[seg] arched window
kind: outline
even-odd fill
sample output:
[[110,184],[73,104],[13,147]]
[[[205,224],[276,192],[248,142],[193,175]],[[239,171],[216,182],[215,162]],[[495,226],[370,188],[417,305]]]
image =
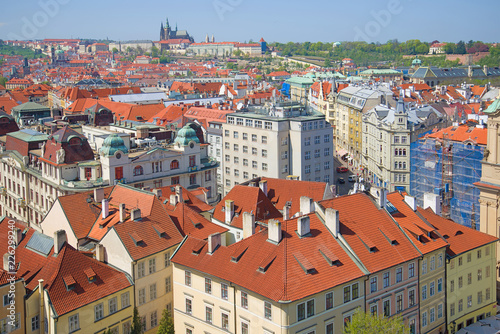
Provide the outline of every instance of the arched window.
[[403,162],[403,167],[402,167],[405,171],[406,169],[406,162]]
[[399,153],[397,147],[395,150],[395,154],[397,157],[398,153]]
[[402,162],[399,162],[399,169],[402,169]]
[[403,149],[403,156],[406,156],[406,149]]
[[179,164],[178,160],[173,160],[170,165],[170,169],[172,170],[173,169],[179,169]]
[[133,171],[133,174],[134,176],[143,175],[143,167],[141,166],[136,166]]

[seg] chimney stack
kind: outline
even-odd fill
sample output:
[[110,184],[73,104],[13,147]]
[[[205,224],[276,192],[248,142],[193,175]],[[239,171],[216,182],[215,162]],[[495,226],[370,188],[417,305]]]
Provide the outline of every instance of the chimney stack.
[[107,199],[102,199],[102,218],[104,219],[108,217],[109,215],[109,200]]
[[441,215],[441,206],[440,197],[438,194],[428,193],[424,193],[424,197],[423,208],[426,209],[430,207],[434,212],[437,215]]
[[268,220],[268,241],[278,244],[281,240],[282,237],[281,222],[273,219]]
[[120,203],[119,206],[119,210],[120,222],[124,223],[123,222],[125,221],[126,217],[125,203]]
[[225,203],[225,222],[226,224],[230,224],[232,219],[233,219],[234,213],[234,201],[230,200],[226,200]]
[[326,226],[332,234],[336,237],[337,237],[340,232],[339,221],[339,211],[332,208],[327,208],[325,214],[325,222]]
[[131,220],[136,221],[140,221],[142,219],[141,216],[141,210],[137,208],[138,209],[133,209],[131,213]]
[[246,238],[251,236],[256,233],[255,232],[255,217],[253,213],[244,212],[243,215],[243,238]]
[[94,201],[97,202],[101,202],[104,198],[104,188],[96,188],[98,189],[94,189]]
[[303,237],[310,233],[310,220],[309,216],[302,216],[297,219],[297,232],[299,236],[299,237]]
[[170,197],[170,204],[174,206],[176,206],[178,201],[177,195],[173,194],[171,194]]
[[59,253],[63,246],[65,242],[67,242],[66,232],[63,230],[59,230],[55,232],[54,233],[54,253],[55,255],[59,254]]
[[377,203],[381,208],[385,208],[387,203],[387,192],[388,192],[386,188],[372,186],[370,189],[370,194],[373,196],[377,199]]
[[290,207],[287,205],[285,205],[283,209],[283,220],[285,221],[289,219],[290,219]]
[[268,189],[267,180],[263,180],[259,182],[259,186],[263,193],[267,196],[268,194]]
[[162,190],[157,188],[158,189],[153,189],[153,191],[152,191],[155,195],[158,198],[162,197]]
[[178,202],[184,202],[183,195],[182,187],[180,185],[176,185],[175,190],[176,194],[178,198]]
[[404,200],[410,207],[413,211],[416,211],[417,209],[416,198],[412,196],[406,195],[405,194]]
[[15,245],[18,246],[22,240],[23,236],[22,231],[20,228],[15,228],[14,233],[15,241]]
[[300,210],[302,214],[302,215],[306,215],[310,213],[314,212],[314,203],[312,199],[306,196],[301,196],[300,199]]
[[221,234],[219,233],[215,233],[208,236],[208,254],[213,254],[217,248],[221,245]]
[[95,259],[99,261],[99,262],[103,262],[105,261],[104,252],[104,246],[101,244],[97,244],[95,250]]
[[[9,267],[9,259],[10,255],[9,253],[5,253],[3,256],[3,270],[7,272],[9,272],[11,271]],[[15,269],[16,268],[11,268],[14,269],[13,271],[15,271]]]

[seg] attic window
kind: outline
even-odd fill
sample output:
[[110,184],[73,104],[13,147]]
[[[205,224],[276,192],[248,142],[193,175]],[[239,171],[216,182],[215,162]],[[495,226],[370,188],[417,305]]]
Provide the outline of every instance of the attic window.
[[315,270],[311,263],[307,260],[307,258],[300,253],[296,253],[292,255],[294,256],[294,257],[300,266],[304,271],[307,274],[311,274],[315,272]]
[[136,246],[137,246],[144,243],[143,239],[136,233],[138,232],[132,232],[130,235],[132,238]]
[[380,231],[384,236],[388,242],[392,245],[398,245],[398,243],[396,239],[392,234],[385,230],[379,228]]
[[63,277],[63,280],[65,284],[67,291],[73,290],[76,286],[76,282],[72,276],[70,275]]
[[277,255],[271,254],[265,258],[260,264],[258,270],[259,272],[264,273],[265,273],[275,259]]
[[318,250],[320,253],[328,263],[331,266],[335,265],[338,266],[341,264],[338,257],[329,249],[325,246],[323,245],[319,245],[318,248]]
[[237,263],[241,258],[246,251],[248,247],[244,246],[245,245],[241,245],[235,249],[231,256],[231,261]]
[[197,255],[200,254],[205,244],[205,242],[204,241],[200,241],[195,245],[194,245],[192,249],[192,253]]
[[85,273],[87,277],[89,282],[94,282],[96,278],[96,274],[90,266],[89,268],[85,269],[84,272]]
[[[367,237],[359,231],[357,236],[367,249],[368,249],[370,253],[373,253],[377,251],[378,250],[375,244]],[[362,237],[364,238],[361,238]]]
[[460,230],[458,230],[455,234],[455,236],[461,235],[464,233]]
[[167,235],[165,231],[162,227],[157,224],[153,224],[152,226],[153,228],[156,232],[160,238],[165,237],[167,236],[165,235]]
[[193,220],[189,218],[189,220],[190,220],[194,227],[198,229],[203,227],[201,223],[193,221]]

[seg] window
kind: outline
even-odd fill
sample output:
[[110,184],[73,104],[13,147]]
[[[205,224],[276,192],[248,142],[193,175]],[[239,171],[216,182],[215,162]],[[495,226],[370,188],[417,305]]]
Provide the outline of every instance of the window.
[[39,329],[39,315],[37,315],[31,318],[31,327],[32,329],[30,330],[34,331]]
[[266,301],[265,303],[264,301],[264,314],[266,319],[272,319],[272,307],[271,303]]
[[246,119],[245,122],[245,126],[250,127],[254,126],[253,125],[253,120]]
[[136,166],[133,170],[133,175],[136,176],[143,175],[144,171],[143,172],[143,167],[141,166]]
[[152,300],[156,299],[157,295],[156,290],[156,283],[149,285],[150,293],[150,300]]
[[314,153],[314,157],[317,158],[321,157],[320,156],[320,149],[315,149]]
[[305,146],[309,146],[310,144],[310,137],[306,137],[308,138],[305,138],[304,143]]
[[272,129],[272,123],[270,122],[264,122],[265,128],[266,129],[270,129],[268,130]]
[[310,165],[306,165],[305,168],[305,173],[308,174],[310,173]]
[[252,134],[251,139],[252,137],[252,142],[257,142],[257,135],[256,134]]
[[416,301],[415,300],[415,290],[413,289],[411,290],[409,290],[408,295],[408,306],[410,307],[414,306]]
[[370,292],[372,292],[372,293],[377,291],[377,277],[372,277],[370,281]]
[[461,275],[458,279],[458,287],[459,289],[462,288],[463,284],[463,279]]
[[410,278],[414,277],[415,273],[414,268],[414,263],[410,263],[408,269],[408,277]]
[[190,286],[191,286],[191,272],[187,271],[185,271],[185,285]]
[[429,296],[432,297],[435,293],[435,282],[430,282],[429,287]]
[[169,293],[171,290],[172,289],[171,284],[171,277],[166,277],[165,280],[165,289],[166,293]]
[[482,269],[478,269],[477,274],[477,280],[480,281],[482,280]]
[[426,300],[427,298],[427,285],[423,285],[422,288],[422,300]]
[[149,274],[155,273],[156,272],[156,268],[155,259],[153,258],[154,259],[149,259]]
[[438,256],[438,267],[442,267],[443,263],[443,255],[441,254],[439,255]]
[[491,298],[491,292],[490,288],[487,288],[485,294],[485,299],[488,300]]
[[344,303],[346,303],[350,301],[351,299],[351,288],[350,286],[346,286],[345,288],[344,286]]
[[375,305],[371,305],[370,308],[370,314],[373,316],[377,316],[378,311],[377,308],[377,304],[373,304]]
[[450,292],[453,292],[454,290],[454,280],[451,280],[450,283]]
[[391,273],[387,272],[383,274],[383,287],[385,288],[389,286],[390,284],[390,274]]
[[236,124],[239,125],[243,125],[243,119],[241,118],[237,118],[236,120]]
[[150,322],[151,328],[153,328],[157,326],[158,325],[157,312],[158,311],[153,311],[150,316]]
[[[79,324],[79,316],[77,313],[76,315],[70,316],[69,319],[69,331],[70,333],[80,329]],[[47,324],[47,321],[44,322]]]
[[257,161],[252,161],[252,167],[254,168],[258,168]]
[[252,155],[257,155],[257,148],[253,147],[252,148]]
[[489,246],[485,248],[485,255],[488,256],[490,255],[490,247]]
[[121,294],[121,307],[122,309],[126,307],[130,306],[130,296],[129,292],[128,292]]
[[248,146],[244,145],[243,148],[243,153],[247,154],[248,152]]
[[243,159],[243,166],[248,166],[248,159]]
[[[230,131],[228,130],[226,130],[224,131],[225,137],[229,137],[230,133]],[[230,124],[232,124],[231,122]]]
[[248,334],[249,332],[249,327],[248,323],[244,322],[241,322],[241,334]]
[[468,308],[472,307],[472,295],[471,295],[467,297],[467,306]]
[[118,308],[117,301],[117,297],[116,297],[109,299],[109,314],[113,314],[113,313],[117,312],[117,306]]
[[228,300],[228,285],[224,283],[221,283],[221,298],[225,300]]
[[262,169],[263,171],[267,171],[268,169],[268,164],[266,163],[262,163]]
[[177,160],[173,160],[170,164],[170,168],[171,170],[175,169],[179,169],[179,161]]
[[267,144],[267,136],[262,136],[261,140],[262,144]]
[[398,294],[396,297],[396,312],[400,313],[403,309],[403,296],[402,294]]
[[229,315],[226,313],[221,313],[221,317],[222,321],[221,325],[223,329],[229,330]]
[[422,263],[422,274],[426,274],[427,272],[427,260],[423,260]]
[[427,325],[427,312],[423,312],[422,315],[422,327],[428,326]]
[[302,303],[297,305],[297,317],[298,321],[300,321],[305,319],[305,303]]
[[137,268],[138,274],[138,278],[141,278],[145,276],[145,262],[139,262]]
[[429,314],[430,315],[429,318],[430,323],[434,322],[435,320],[435,308],[431,308]]
[[188,298],[187,297],[185,301],[186,303],[186,313],[188,314],[192,314],[192,300]]
[[462,257],[459,257],[458,264],[460,267],[462,265],[463,261]]
[[237,144],[233,144],[233,150],[237,152],[238,150],[239,152],[239,145]]
[[257,121],[256,119],[255,123],[255,127],[258,128],[262,128],[262,121]]
[[330,293],[326,293],[325,298],[326,310],[333,308],[334,304],[333,296],[334,296],[333,292],[328,292]]
[[433,255],[430,260],[430,271],[433,271],[435,268],[435,258]]
[[174,177],[172,177],[171,180],[171,185],[175,185],[180,183],[180,177],[178,176]]
[[284,161],[284,159],[288,159],[288,151],[283,151],[281,155],[281,157]]
[[190,157],[189,155],[189,167],[194,167],[196,164],[196,157],[195,155],[191,155]]
[[328,134],[329,135],[324,135],[324,141],[325,143],[329,143],[330,141],[330,135]]
[[267,157],[267,150],[263,149],[262,152],[262,157]]
[[451,303],[450,306],[450,316],[454,316],[455,312],[455,303]]
[[248,308],[248,297],[247,293],[242,291],[241,294],[241,307],[242,307],[246,309]]
[[389,317],[390,315],[390,300],[388,299],[383,301],[383,314],[385,317]]
[[233,137],[234,139],[238,139],[239,135],[237,131],[233,131]]
[[224,148],[227,150],[231,149],[230,148],[230,143],[226,142],[225,141]]
[[213,317],[212,311],[212,307],[207,306],[205,307],[206,311],[206,322],[211,323],[212,323]]
[[315,314],[314,305],[314,299],[307,301],[306,306],[307,304],[307,317],[310,317],[314,315]]
[[138,294],[138,299],[139,305],[141,305],[145,303],[146,301],[146,295],[145,288],[141,288],[143,289],[139,289]]
[[482,295],[482,291],[479,291],[477,294],[477,303],[480,304],[482,303],[482,297],[483,299]]
[[398,283],[402,281],[402,267],[400,267],[396,269],[396,283]]
[[468,273],[467,280],[468,284],[467,282],[468,285],[472,284],[472,274],[470,273]]
[[441,278],[440,277],[437,281],[437,291],[438,293],[442,292],[443,284],[443,279]]
[[359,296],[359,292],[358,283],[356,283],[352,285],[352,300],[354,300],[358,298]]
[[461,298],[458,303],[458,312],[462,312],[463,310],[463,301]]
[[210,294],[212,293],[212,280],[209,278],[205,278],[205,293]]
[[310,160],[311,158],[311,153],[310,151],[306,151],[305,154],[304,159],[306,160]]
[[103,304],[102,302],[94,307],[95,321],[97,321],[103,318],[104,317]]
[[486,266],[485,272],[486,278],[489,278],[490,276],[490,266]]

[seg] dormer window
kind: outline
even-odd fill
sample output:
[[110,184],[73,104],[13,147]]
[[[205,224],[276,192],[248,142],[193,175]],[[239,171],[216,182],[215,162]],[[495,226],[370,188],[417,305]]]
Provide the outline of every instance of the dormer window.
[[96,279],[96,274],[93,270],[93,269],[89,267],[90,268],[85,269],[84,272],[88,279],[88,280],[90,283],[95,281]]
[[65,284],[67,291],[73,290],[76,286],[76,282],[72,276],[70,275],[63,277],[63,280]]

